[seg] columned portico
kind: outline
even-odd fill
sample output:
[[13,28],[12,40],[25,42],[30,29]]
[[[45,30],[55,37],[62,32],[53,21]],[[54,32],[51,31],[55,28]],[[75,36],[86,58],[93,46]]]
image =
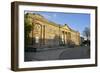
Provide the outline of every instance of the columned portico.
[[[63,45],[67,46],[66,45],[72,44],[72,42],[71,44],[72,40],[75,45],[79,45],[80,40],[80,36],[79,32],[75,31],[68,27],[68,25],[59,25],[55,23],[51,22],[50,22],[42,17],[43,16],[37,15],[34,16],[33,14],[34,18],[34,20],[32,16],[30,19],[32,18],[32,22],[29,23],[32,23],[32,29],[30,33],[30,38],[32,38],[31,42],[30,40],[31,44],[28,45],[30,45],[37,48],[45,47],[49,47],[47,46],[51,47],[56,46]],[[76,39],[72,38],[74,37],[78,38]]]

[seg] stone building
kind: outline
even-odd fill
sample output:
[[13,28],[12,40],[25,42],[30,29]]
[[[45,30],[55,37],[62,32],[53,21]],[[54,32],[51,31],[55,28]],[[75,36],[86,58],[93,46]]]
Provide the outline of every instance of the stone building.
[[57,24],[48,20],[41,15],[40,14],[32,13],[34,14],[30,13],[26,13],[28,14],[25,14],[25,17],[29,22],[32,27],[32,29],[29,34],[30,40],[28,43],[29,46],[32,46],[37,48],[38,47],[49,47],[60,46],[75,45],[80,45],[80,34],[79,32],[72,29],[66,24],[64,25]]

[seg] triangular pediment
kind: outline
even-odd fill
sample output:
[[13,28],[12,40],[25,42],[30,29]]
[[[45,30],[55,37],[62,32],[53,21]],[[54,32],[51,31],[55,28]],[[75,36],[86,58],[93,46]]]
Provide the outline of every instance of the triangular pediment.
[[70,27],[66,24],[62,27],[68,30],[70,30]]

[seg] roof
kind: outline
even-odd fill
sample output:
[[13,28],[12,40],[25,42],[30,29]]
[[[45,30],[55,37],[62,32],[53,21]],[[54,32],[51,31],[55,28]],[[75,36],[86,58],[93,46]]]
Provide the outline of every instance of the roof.
[[67,25],[69,24],[63,24],[65,25],[58,24],[49,20],[48,20],[43,16],[37,13],[27,13],[27,15],[29,15],[33,17],[35,16],[37,19],[41,19],[40,20],[45,22],[51,25],[63,28],[70,30],[74,32],[79,32],[72,29]]

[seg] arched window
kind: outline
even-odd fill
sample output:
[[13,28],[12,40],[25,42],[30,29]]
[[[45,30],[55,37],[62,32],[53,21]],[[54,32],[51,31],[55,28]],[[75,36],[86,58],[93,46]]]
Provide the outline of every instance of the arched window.
[[33,34],[32,34],[34,38],[33,37],[33,41],[34,43],[32,44],[36,44],[40,43],[41,35],[41,25],[39,24],[34,24],[34,29]]

